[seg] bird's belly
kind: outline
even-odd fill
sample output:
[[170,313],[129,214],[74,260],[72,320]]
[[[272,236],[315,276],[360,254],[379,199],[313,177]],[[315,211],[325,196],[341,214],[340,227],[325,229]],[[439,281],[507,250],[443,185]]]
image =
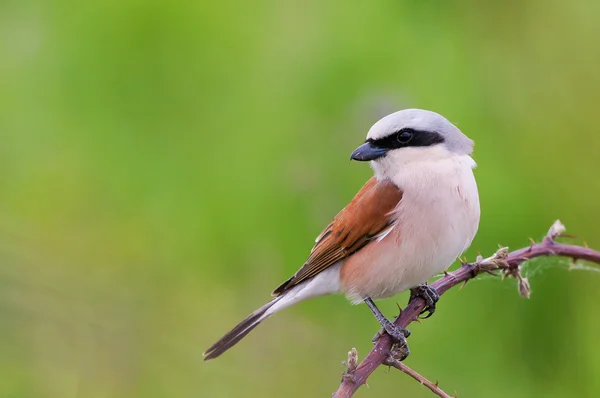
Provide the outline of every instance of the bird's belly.
[[[340,280],[344,291],[350,300],[357,303],[368,297],[375,299],[389,297],[423,283],[435,275],[447,269],[460,254],[468,247],[476,232],[479,216],[478,210],[463,205],[458,199],[455,204],[439,212],[416,208],[405,209],[399,208],[400,214],[398,221],[390,233],[380,240],[371,242],[362,249],[345,260],[341,267]],[[478,214],[471,214],[474,210]]]

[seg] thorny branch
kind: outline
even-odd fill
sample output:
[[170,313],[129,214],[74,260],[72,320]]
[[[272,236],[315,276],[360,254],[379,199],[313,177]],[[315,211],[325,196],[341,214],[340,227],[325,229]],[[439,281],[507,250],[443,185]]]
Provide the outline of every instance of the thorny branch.
[[421,384],[425,386],[430,390],[436,395],[443,398],[454,398],[446,393],[438,386],[438,382],[433,383],[409,367],[398,359],[388,358],[383,363],[383,364],[397,369],[408,375],[417,381]]
[[[440,296],[451,288],[474,278],[483,272],[504,277],[513,277],[517,279],[519,292],[522,296],[529,298],[530,289],[528,280],[521,275],[520,265],[524,262],[536,257],[547,256],[558,256],[570,258],[575,262],[580,259],[600,264],[600,252],[581,246],[558,243],[554,240],[565,232],[565,227],[557,220],[552,226],[541,243],[537,243],[532,240],[530,246],[511,252],[505,247],[501,248],[492,256],[484,259],[480,255],[474,263],[465,263],[455,272],[447,273],[431,285],[437,291]],[[387,365],[395,367],[419,381],[440,397],[452,397],[440,389],[436,383],[432,383],[402,363],[391,354],[392,348],[392,341],[389,335],[384,334],[377,341],[373,349],[361,363],[357,365],[357,357],[355,348],[348,354],[353,354],[352,362],[349,360],[348,369],[343,378],[339,389],[333,394],[333,398],[344,398],[351,397],[361,385],[365,384],[368,378],[375,369],[381,365]],[[425,301],[420,297],[415,297],[394,321],[394,325],[405,328],[413,321],[417,321],[419,315],[425,307]]]

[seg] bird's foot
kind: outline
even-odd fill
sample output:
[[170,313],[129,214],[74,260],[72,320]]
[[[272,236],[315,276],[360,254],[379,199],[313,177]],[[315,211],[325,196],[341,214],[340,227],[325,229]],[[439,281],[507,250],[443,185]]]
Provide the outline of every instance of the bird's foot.
[[411,332],[409,330],[399,327],[393,324],[390,320],[385,317],[371,299],[367,298],[365,302],[369,307],[382,327],[382,329],[374,336],[373,340],[374,344],[385,332],[392,338],[393,342],[396,347],[405,347],[406,355],[408,355],[409,351],[406,340],[410,336]]
[[440,297],[436,290],[432,287],[426,284],[423,284],[411,289],[410,290],[411,294],[410,295],[409,302],[415,298],[420,297],[424,299],[426,303],[425,309],[420,314],[428,313],[423,319],[429,318],[436,310],[436,304]]
[[410,350],[407,344],[403,345],[405,346],[400,346],[396,345],[391,348],[389,356],[391,359],[399,361],[403,361],[409,356],[410,352]]
[[376,333],[372,339],[372,343],[375,344],[383,335],[385,331],[383,328]]
[[383,328],[388,335],[390,335],[396,344],[403,346],[407,344],[405,339],[410,336],[411,332],[407,329],[399,327],[395,325],[390,321],[386,319],[386,323],[382,324]]
[[390,356],[399,361],[402,361],[408,357],[410,353],[410,350],[406,340],[410,336],[411,332],[407,329],[404,329],[396,326],[390,322],[388,326],[384,326],[373,338],[373,343],[376,343],[386,332],[392,338],[393,342],[392,346],[390,350]]

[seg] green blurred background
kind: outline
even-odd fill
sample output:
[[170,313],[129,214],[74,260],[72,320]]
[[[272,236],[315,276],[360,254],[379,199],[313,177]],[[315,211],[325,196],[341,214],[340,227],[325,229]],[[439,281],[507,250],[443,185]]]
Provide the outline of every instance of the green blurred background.
[[[224,357],[204,364],[201,352],[243,317],[270,298],[269,292],[302,265],[315,237],[372,173],[367,165],[348,161],[350,152],[363,141],[369,126],[385,113],[407,107],[429,108],[445,115],[475,141],[482,212],[480,231],[467,257],[492,253],[500,243],[515,249],[543,236],[556,217],[592,247],[600,248],[599,116],[600,1],[375,1],[359,3],[307,1],[211,2],[112,0],[90,2],[2,0],[0,8],[0,397],[292,397],[327,396],[337,388],[348,349],[356,346],[362,359],[378,326],[365,306],[350,307],[342,296],[306,302],[271,319]],[[486,278],[444,295],[433,318],[412,326],[410,366],[463,397],[600,397],[600,273],[567,270],[568,261],[545,260],[526,267],[532,286],[531,301],[518,297],[515,281]],[[408,377],[378,369],[357,397],[430,396],[429,392]],[[382,302],[381,308],[392,317],[407,294]]]

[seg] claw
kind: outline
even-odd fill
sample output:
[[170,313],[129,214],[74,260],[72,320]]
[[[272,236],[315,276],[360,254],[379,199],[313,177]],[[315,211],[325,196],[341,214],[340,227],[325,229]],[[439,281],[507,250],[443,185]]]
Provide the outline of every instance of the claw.
[[373,344],[377,343],[378,340],[382,337],[385,332],[384,328],[380,329],[372,339]]
[[424,299],[426,303],[425,307],[421,313],[422,314],[429,313],[422,319],[427,319],[435,312],[436,308],[436,304],[439,299],[439,295],[435,289],[425,284],[426,285],[420,285],[412,289],[410,297],[409,302],[415,298],[420,297]]
[[410,353],[410,351],[407,345],[403,346],[395,346],[390,350],[390,354],[389,355],[393,360],[400,361],[400,362],[407,358]]

